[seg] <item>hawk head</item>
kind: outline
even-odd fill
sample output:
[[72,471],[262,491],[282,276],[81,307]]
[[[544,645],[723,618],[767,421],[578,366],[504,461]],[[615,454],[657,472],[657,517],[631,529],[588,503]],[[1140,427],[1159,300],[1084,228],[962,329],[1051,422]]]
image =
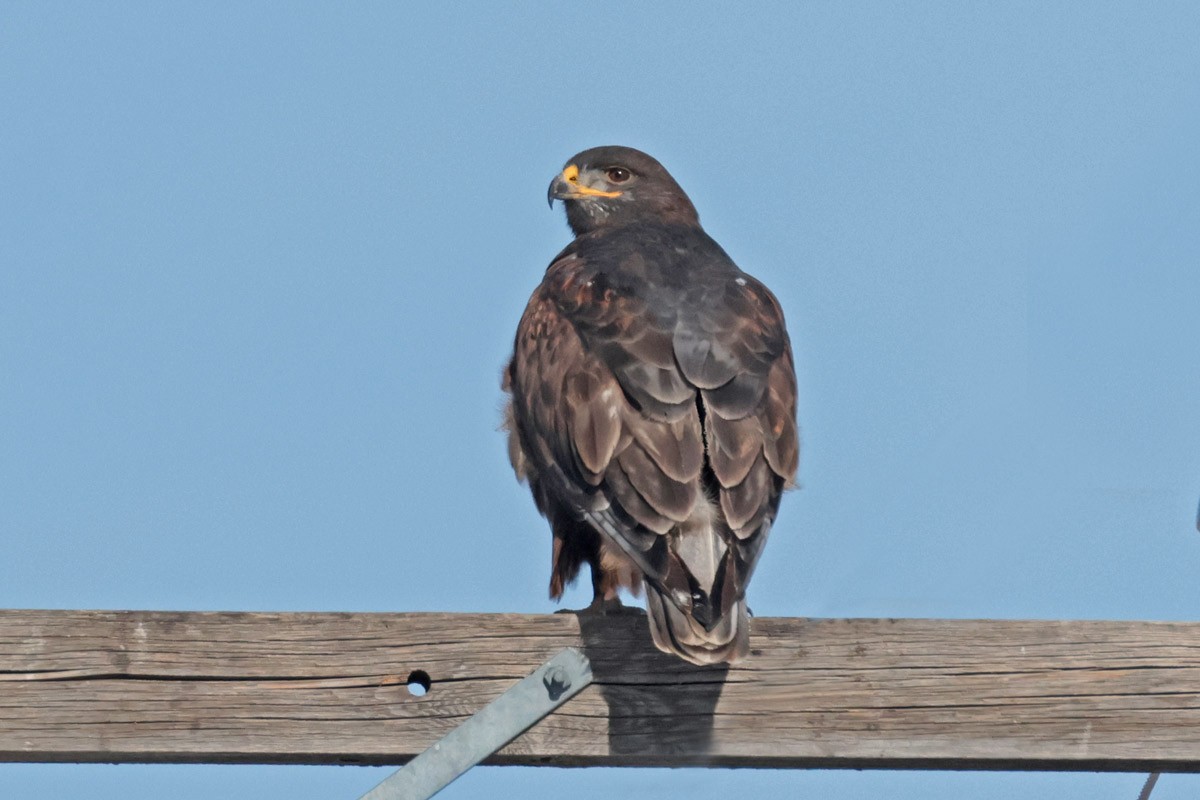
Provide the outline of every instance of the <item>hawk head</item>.
[[583,151],[569,160],[559,175],[555,176],[548,189],[548,200],[552,207],[555,199],[564,201],[569,225],[577,236],[602,228],[610,228],[641,222],[675,224],[699,227],[698,215],[690,200],[676,182],[657,160],[636,149],[618,146],[604,146]]

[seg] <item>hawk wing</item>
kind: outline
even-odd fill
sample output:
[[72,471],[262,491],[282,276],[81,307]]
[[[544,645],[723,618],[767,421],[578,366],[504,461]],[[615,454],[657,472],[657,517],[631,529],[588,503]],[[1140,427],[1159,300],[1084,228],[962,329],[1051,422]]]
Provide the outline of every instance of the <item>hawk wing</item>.
[[636,564],[650,586],[700,627],[672,638],[704,637],[741,601],[776,512],[782,490],[793,481],[797,465],[796,390],[792,359],[779,303],[762,284],[735,269],[697,275],[685,286],[647,302],[648,287],[626,272],[619,283],[569,250],[549,267],[519,325],[509,377],[516,445],[512,453],[519,475],[535,475],[545,495],[538,504],[562,502],[604,534]]

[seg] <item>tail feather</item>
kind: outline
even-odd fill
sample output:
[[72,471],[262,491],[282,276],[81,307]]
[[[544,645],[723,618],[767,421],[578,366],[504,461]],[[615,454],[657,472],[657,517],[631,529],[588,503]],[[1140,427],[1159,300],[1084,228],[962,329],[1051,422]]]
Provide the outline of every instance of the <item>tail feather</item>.
[[675,655],[697,665],[737,662],[748,654],[749,619],[744,598],[737,600],[726,614],[709,629],[685,613],[651,584],[646,584],[647,609],[653,641],[660,651]]

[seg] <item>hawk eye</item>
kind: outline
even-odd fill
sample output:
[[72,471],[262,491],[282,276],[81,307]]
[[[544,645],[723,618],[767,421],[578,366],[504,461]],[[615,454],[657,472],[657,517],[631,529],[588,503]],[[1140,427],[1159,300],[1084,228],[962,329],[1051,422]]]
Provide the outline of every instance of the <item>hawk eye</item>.
[[631,176],[631,172],[627,169],[622,167],[609,167],[605,173],[608,180],[613,183],[623,183],[629,180]]

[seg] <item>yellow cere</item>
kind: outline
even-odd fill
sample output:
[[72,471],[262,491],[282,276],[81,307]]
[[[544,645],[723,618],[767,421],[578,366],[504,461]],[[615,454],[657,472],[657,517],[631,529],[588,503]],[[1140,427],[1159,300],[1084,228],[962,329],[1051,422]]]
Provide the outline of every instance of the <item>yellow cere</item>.
[[576,165],[570,164],[562,171],[562,177],[571,187],[572,194],[611,198],[620,196],[623,193],[619,191],[605,191],[586,186],[578,182],[579,170]]

